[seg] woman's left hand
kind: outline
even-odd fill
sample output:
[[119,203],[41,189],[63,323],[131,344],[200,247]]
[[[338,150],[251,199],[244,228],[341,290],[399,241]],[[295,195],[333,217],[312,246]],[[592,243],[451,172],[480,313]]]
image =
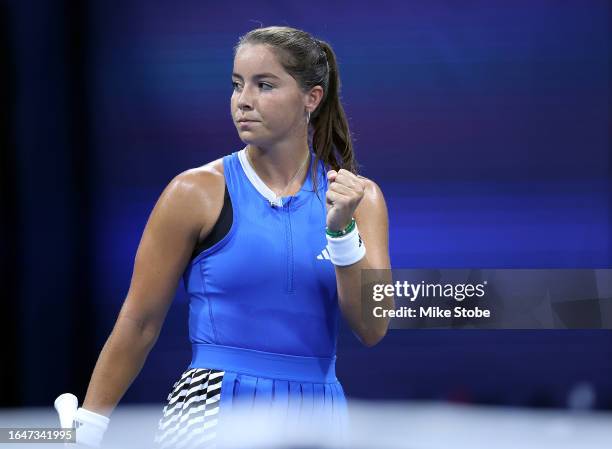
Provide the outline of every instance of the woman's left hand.
[[350,222],[358,205],[364,196],[365,188],[365,181],[361,179],[356,175],[349,171],[341,168],[338,172],[331,170],[327,172],[328,184],[328,189],[326,195],[326,211],[327,209],[326,222],[327,228],[332,231],[338,231],[344,229]]

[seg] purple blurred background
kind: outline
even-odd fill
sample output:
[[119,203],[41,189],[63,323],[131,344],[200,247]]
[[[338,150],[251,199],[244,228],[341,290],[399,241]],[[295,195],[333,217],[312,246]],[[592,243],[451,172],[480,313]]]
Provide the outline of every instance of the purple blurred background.
[[[49,405],[58,393],[72,391],[82,398],[98,354],[113,325],[128,288],[135,252],[148,215],[163,188],[176,174],[242,148],[230,116],[232,49],[240,35],[259,25],[288,25],[304,29],[332,44],[339,59],[343,98],[363,174],[380,184],[389,207],[391,256],[393,268],[570,268],[612,268],[612,156],[610,148],[610,2],[602,0],[376,2],[255,2],[69,1],[0,1],[0,49],[3,65],[0,159],[3,299],[1,382],[15,387],[0,392],[1,406]],[[362,348],[345,325],[338,341],[338,375],[348,396],[365,398],[426,399],[539,407],[566,407],[570,391],[585,382],[597,394],[593,407],[612,410],[612,331],[394,330],[376,348]],[[161,402],[190,359],[186,298],[181,284],[161,336],[123,402]]]

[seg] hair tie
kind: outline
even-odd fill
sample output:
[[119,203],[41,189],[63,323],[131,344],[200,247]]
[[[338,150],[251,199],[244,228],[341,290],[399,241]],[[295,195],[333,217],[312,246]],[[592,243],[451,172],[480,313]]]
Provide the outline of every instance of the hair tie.
[[317,44],[323,55],[324,59],[326,63],[326,67],[328,75],[330,72],[330,68],[329,61],[327,55],[327,51],[326,53],[325,48],[322,44],[322,40],[321,42],[320,40],[315,38],[314,40],[316,44]]

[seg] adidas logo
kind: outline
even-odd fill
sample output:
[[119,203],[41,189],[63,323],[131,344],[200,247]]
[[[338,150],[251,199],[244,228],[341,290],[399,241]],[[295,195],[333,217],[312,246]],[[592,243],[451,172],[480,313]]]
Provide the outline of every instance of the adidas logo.
[[[318,260],[331,260],[327,247],[325,247],[317,257]],[[363,244],[363,241],[360,234],[358,234],[359,243],[358,245],[360,248]]]
[[318,260],[323,260],[323,259],[327,260],[331,260],[326,246],[322,251],[317,257]]

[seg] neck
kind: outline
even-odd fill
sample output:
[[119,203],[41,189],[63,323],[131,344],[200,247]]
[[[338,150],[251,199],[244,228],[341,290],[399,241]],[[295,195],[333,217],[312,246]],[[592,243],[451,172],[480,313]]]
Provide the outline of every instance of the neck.
[[307,144],[298,146],[282,145],[266,147],[248,144],[247,147],[247,152],[254,169],[263,182],[264,182],[274,191],[279,191],[286,188],[291,190],[289,184],[295,184],[302,185],[308,170],[303,167],[310,151]]

